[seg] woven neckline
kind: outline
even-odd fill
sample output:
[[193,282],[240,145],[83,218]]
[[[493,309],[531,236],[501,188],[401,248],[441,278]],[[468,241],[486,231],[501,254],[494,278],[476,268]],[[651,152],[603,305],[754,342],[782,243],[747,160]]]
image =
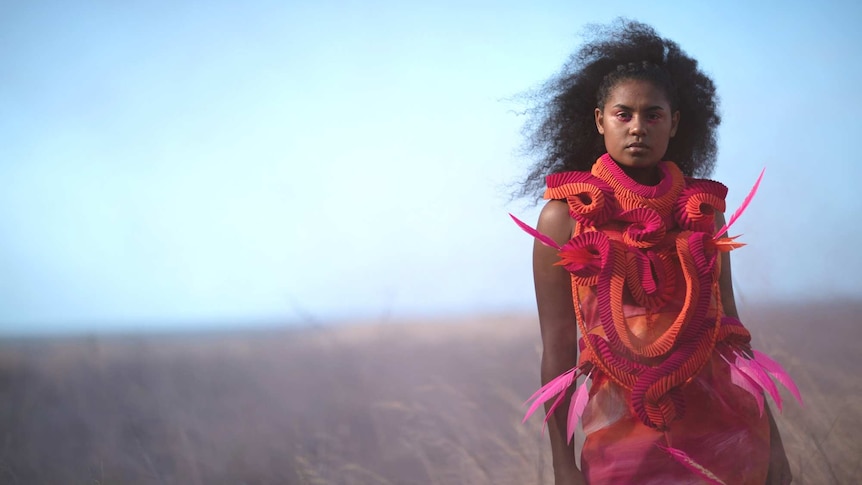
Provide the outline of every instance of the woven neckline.
[[610,173],[617,182],[626,189],[637,195],[648,198],[658,198],[665,194],[673,187],[674,181],[669,168],[669,162],[660,161],[657,167],[661,173],[661,180],[657,185],[651,186],[641,184],[633,179],[613,160],[609,154],[605,153],[597,161],[606,171]]

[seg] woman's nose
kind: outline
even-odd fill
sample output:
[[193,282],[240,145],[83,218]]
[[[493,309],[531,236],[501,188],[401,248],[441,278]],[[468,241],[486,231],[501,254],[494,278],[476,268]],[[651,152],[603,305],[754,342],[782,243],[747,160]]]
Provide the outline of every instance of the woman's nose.
[[631,134],[637,136],[644,136],[646,133],[646,120],[639,116],[635,116],[631,121],[629,126]]

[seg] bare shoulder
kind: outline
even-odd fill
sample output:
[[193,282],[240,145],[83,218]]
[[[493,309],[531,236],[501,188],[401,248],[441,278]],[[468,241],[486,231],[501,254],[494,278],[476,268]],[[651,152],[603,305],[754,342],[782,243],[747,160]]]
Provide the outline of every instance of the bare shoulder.
[[[719,211],[715,211],[714,216],[714,225],[716,231],[720,229],[725,225],[726,221],[724,213]],[[719,236],[727,236],[726,231],[725,234]]]
[[567,203],[561,200],[550,200],[545,205],[540,214],[537,226],[538,231],[549,236],[559,243],[565,243],[571,236],[574,226],[574,221],[569,213],[569,208]]

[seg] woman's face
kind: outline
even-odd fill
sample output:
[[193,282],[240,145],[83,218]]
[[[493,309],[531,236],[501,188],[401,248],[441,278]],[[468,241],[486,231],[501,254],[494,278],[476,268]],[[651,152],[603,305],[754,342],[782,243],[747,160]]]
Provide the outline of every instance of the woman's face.
[[666,93],[649,81],[641,80],[622,80],[614,86],[605,101],[604,108],[595,110],[595,120],[599,133],[603,135],[606,149],[610,156],[627,172],[652,172],[654,168],[664,157],[670,140],[675,134],[679,120],[679,111],[672,112]]

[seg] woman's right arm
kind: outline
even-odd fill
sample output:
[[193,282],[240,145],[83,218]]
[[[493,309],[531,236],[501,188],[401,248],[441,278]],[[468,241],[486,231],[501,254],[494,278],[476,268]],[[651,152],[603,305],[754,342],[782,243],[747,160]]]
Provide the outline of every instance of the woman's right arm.
[[[533,254],[533,273],[543,349],[541,368],[542,385],[577,365],[577,346],[578,332],[573,303],[570,273],[562,267],[554,264],[559,260],[558,251],[535,240]],[[556,485],[585,484],[584,477],[576,465],[574,453],[574,444],[567,444],[566,427],[569,402],[572,394],[571,390],[548,422],[548,427],[551,444]],[[561,245],[568,241],[573,231],[574,222],[569,213],[567,203],[557,200],[550,200],[541,212],[537,226],[538,231],[549,236]],[[551,406],[548,402],[546,410]]]

